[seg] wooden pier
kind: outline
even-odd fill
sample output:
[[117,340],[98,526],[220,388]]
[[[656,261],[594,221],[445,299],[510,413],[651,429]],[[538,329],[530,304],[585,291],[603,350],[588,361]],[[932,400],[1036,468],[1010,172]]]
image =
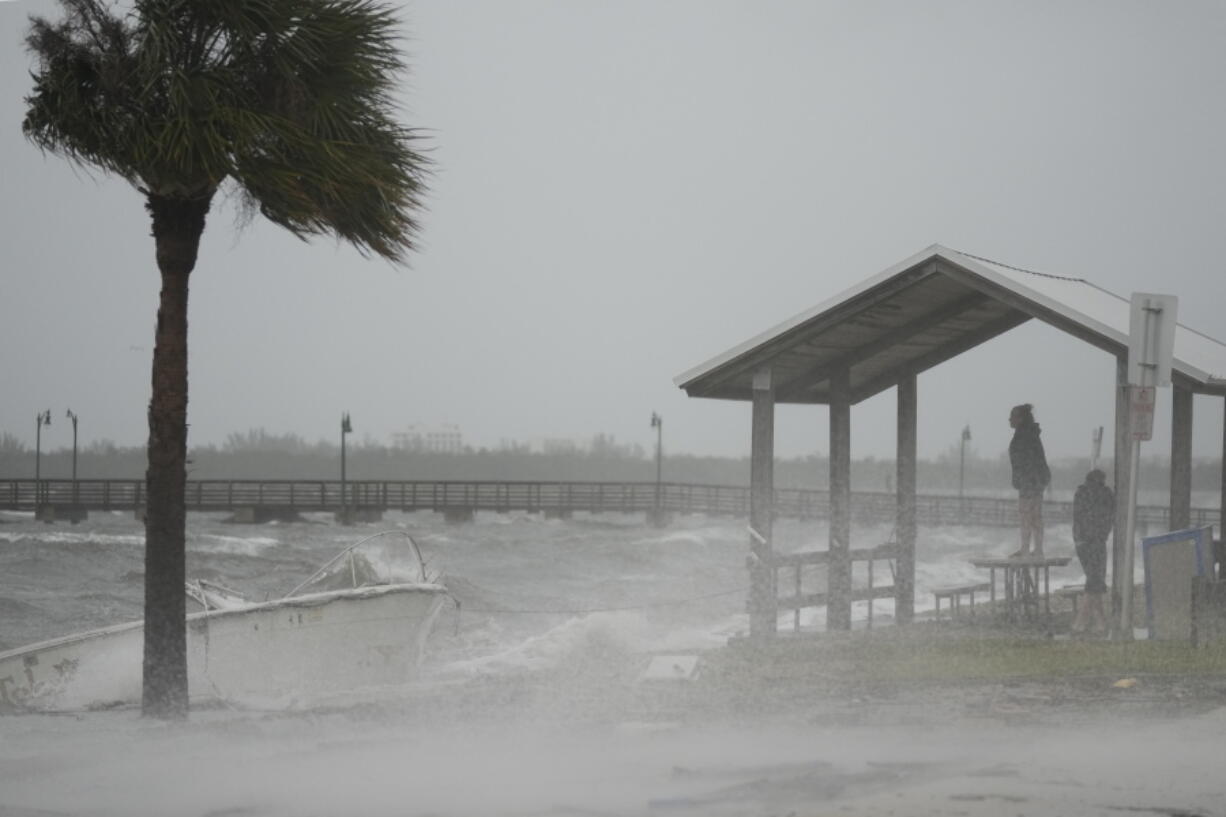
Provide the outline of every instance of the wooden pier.
[[[188,480],[186,487],[186,507],[189,512],[228,512],[241,520],[257,522],[315,512],[331,513],[357,520],[374,520],[386,511],[431,511],[445,514],[451,521],[466,521],[479,511],[538,513],[564,519],[578,512],[642,514],[661,523],[679,515],[750,517],[750,487],[663,482],[657,482],[386,480]],[[82,521],[89,512],[142,512],[146,502],[145,480],[0,479],[0,510],[32,512],[47,521]],[[916,500],[916,523],[927,526],[959,524],[990,526],[1017,525],[1016,498],[919,494]],[[829,519],[830,508],[828,490],[775,489],[772,509],[774,518]],[[850,504],[851,518],[860,523],[891,523],[896,517],[896,496],[885,492],[853,492]],[[1138,524],[1154,527],[1167,526],[1169,510],[1162,506],[1142,506],[1137,509]],[[1046,524],[1069,523],[1072,502],[1051,501],[1043,505]],[[1216,508],[1192,508],[1192,525],[1219,525],[1220,514]]]

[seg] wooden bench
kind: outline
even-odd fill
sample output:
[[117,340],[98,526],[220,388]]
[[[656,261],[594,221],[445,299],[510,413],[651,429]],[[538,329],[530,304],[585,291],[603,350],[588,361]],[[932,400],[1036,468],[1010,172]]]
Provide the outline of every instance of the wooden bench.
[[1080,585],[1070,585],[1062,587],[1052,591],[1052,594],[1058,597],[1071,599],[1073,615],[1076,617],[1080,603],[1085,593],[1085,587],[1083,583]]
[[966,597],[969,602],[969,614],[973,616],[974,608],[975,594],[981,592],[989,592],[992,586],[989,582],[978,583],[940,588],[934,590],[935,612],[935,618],[939,619],[941,610],[941,599],[948,599],[951,616],[956,617],[960,614],[962,598]]

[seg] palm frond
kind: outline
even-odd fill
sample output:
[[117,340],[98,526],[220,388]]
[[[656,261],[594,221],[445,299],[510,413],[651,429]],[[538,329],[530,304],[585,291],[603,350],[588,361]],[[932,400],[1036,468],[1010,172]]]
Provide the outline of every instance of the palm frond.
[[416,132],[398,123],[393,99],[396,86],[405,70],[394,8],[371,0],[137,0],[128,16],[118,16],[97,0],[59,0],[66,14],[58,24],[34,18],[26,44],[39,61],[23,127],[28,138],[45,149],[117,174],[154,195],[191,198],[210,194],[230,178],[252,208],[301,237],[332,233],[361,249],[400,262],[413,246],[429,167]]

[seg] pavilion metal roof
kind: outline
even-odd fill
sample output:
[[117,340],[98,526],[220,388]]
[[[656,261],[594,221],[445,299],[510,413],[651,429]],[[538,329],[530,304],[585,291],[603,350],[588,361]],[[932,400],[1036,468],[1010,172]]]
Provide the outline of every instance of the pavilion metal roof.
[[[895,385],[901,379],[936,366],[1031,319],[1039,319],[1113,355],[1127,355],[1131,300],[1079,278],[1058,276],[1024,270],[935,244],[843,293],[760,334],[675,378],[675,383],[693,397],[751,400],[753,372],[769,364],[777,403],[829,404],[831,373],[848,368],[853,402],[859,402]],[[1199,393],[1226,394],[1226,345],[1179,324],[1176,331],[1172,376],[1176,383]]]

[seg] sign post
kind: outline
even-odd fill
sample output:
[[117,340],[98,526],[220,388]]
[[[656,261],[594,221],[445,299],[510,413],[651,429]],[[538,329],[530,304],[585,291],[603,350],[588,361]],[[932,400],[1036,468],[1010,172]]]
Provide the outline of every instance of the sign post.
[[1123,554],[1122,576],[1118,577],[1121,603],[1120,619],[1116,624],[1116,639],[1131,640],[1133,636],[1132,602],[1135,566],[1135,523],[1140,447],[1141,442],[1152,438],[1156,386],[1170,386],[1176,321],[1177,301],[1176,296],[1145,293],[1132,293],[1131,305],[1128,366],[1130,462],[1127,503],[1126,526],[1122,540]]

